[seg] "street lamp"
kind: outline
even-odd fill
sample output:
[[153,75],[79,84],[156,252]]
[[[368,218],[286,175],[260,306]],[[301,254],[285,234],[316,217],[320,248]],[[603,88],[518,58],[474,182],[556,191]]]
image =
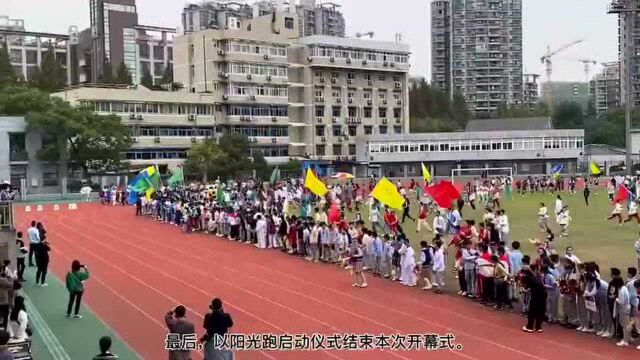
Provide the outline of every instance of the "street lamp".
[[621,63],[621,76],[625,77],[621,80],[621,85],[624,84],[625,91],[625,132],[626,154],[625,161],[627,173],[633,175],[633,165],[631,161],[631,134],[630,136],[632,100],[631,91],[631,54],[633,50],[633,30],[635,26],[635,15],[640,13],[640,8],[635,0],[611,0],[608,7],[608,14],[616,14],[625,22],[619,22],[624,25],[624,32],[622,37],[624,42],[622,46],[624,53]]

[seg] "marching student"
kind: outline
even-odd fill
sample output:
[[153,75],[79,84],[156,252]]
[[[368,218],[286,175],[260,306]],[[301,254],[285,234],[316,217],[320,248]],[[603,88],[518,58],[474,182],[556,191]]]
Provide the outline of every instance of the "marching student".
[[627,215],[627,217],[624,221],[624,223],[628,222],[635,218],[638,224],[640,224],[640,216],[638,213],[638,203],[640,199],[636,199],[629,202],[629,207]]
[[588,180],[585,180],[585,186],[584,184],[583,194],[586,206],[589,206],[589,202],[590,192]]
[[403,285],[407,286],[412,287],[416,285],[416,276],[414,271],[416,266],[415,261],[415,253],[409,241],[405,239],[400,250],[399,251],[401,255],[401,274],[400,278]]
[[427,222],[428,212],[428,208],[426,204],[422,203],[420,205],[420,210],[417,222],[416,230],[416,234],[421,232],[422,227],[426,227],[427,231],[431,232],[433,231]]
[[558,224],[559,224],[561,228],[561,232],[560,237],[564,237],[568,236],[568,230],[569,224],[572,220],[572,219],[569,214],[569,212],[568,205],[565,205],[562,209],[558,216]]
[[434,242],[433,259],[433,265],[432,269],[433,273],[433,278],[432,285],[436,288],[435,292],[441,294],[445,284],[445,268],[446,268],[443,242],[438,236]]
[[431,281],[432,273],[431,269],[433,265],[433,248],[425,241],[420,241],[421,249],[421,261],[420,259],[421,267],[421,276],[424,281],[424,285],[423,290],[430,290],[432,287]]
[[352,286],[355,287],[365,288],[368,286],[366,280],[363,269],[363,254],[362,245],[359,244],[357,240],[354,240],[351,245],[349,253],[350,257],[350,264],[352,269],[352,273],[353,281]]
[[548,227],[548,217],[549,219],[548,211],[544,203],[540,203],[540,207],[537,214],[538,216],[538,225],[540,229],[541,232],[545,232]]
[[621,215],[623,208],[620,200],[616,200],[614,204],[614,207],[609,217],[606,218],[607,221],[617,217],[618,221],[618,222],[621,226],[623,220]]
[[564,206],[563,203],[561,196],[558,194],[555,201],[555,207],[556,223],[559,223],[559,216]]

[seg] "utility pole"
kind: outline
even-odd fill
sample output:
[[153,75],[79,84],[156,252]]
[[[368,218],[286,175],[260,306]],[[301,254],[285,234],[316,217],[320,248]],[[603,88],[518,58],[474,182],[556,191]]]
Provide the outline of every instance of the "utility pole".
[[611,0],[608,11],[609,14],[617,14],[621,20],[620,24],[624,24],[623,42],[622,47],[624,52],[624,56],[621,60],[621,77],[622,75],[621,84],[625,90],[625,139],[626,151],[625,164],[628,175],[633,175],[633,166],[631,158],[631,117],[632,107],[631,84],[631,54],[633,47],[633,31],[635,23],[635,16],[640,12],[640,8],[636,5],[636,0]]

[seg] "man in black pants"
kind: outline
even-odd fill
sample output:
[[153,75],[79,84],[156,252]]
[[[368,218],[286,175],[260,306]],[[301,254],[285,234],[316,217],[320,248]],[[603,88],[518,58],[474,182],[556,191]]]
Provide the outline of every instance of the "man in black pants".
[[13,282],[5,276],[7,275],[3,273],[0,276],[0,314],[4,328],[6,329],[8,325],[8,321],[10,306],[11,305],[10,292],[13,288]]
[[585,186],[583,192],[585,202],[587,206],[589,206],[589,202],[590,190],[588,184],[588,182],[585,182]]
[[523,327],[523,331],[531,333],[535,331],[542,332],[542,324],[545,318],[547,294],[541,281],[530,275],[527,275],[524,280],[524,285],[530,292],[527,315],[528,319],[527,325]]
[[404,222],[407,217],[415,222],[415,218],[411,217],[410,213],[409,215],[410,207],[410,203],[408,197],[404,196],[405,201],[403,207],[403,211],[402,218],[401,222],[404,223]]

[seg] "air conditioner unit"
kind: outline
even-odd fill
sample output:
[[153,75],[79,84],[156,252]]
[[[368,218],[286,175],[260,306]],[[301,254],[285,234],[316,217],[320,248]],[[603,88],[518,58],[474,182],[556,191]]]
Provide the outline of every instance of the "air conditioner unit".
[[277,143],[277,139],[278,138],[274,137],[271,139],[272,143]]
[[389,63],[385,61],[384,63],[383,61],[383,66],[386,67],[390,64]]
[[347,58],[346,61],[347,64],[351,64],[352,61],[351,58]]
[[218,51],[218,55],[220,56],[224,56],[225,54],[224,50],[220,49]]
[[387,124],[388,122],[388,120],[386,119],[382,119],[382,124]]
[[387,105],[387,100],[385,99],[383,99],[382,102],[383,105]]
[[335,84],[336,82],[337,84],[337,78],[331,78],[331,83]]
[[321,117],[316,117],[316,121],[317,123],[321,123],[323,122],[323,118]]
[[330,62],[335,62],[335,58],[333,57],[331,57],[330,60]]
[[245,121],[245,117],[244,116],[240,116],[239,119],[241,122],[244,121]]
[[251,95],[250,98],[252,100],[256,100],[256,95]]
[[395,67],[395,63],[393,62],[391,62],[390,65],[390,67]]
[[395,88],[399,88],[397,89],[401,88],[401,83],[400,82],[396,82],[395,84]]
[[400,124],[401,123],[401,119],[397,119],[395,120],[396,124]]
[[307,61],[310,62],[314,61],[313,60],[313,59],[310,55],[308,58],[307,56]]
[[143,120],[143,116],[140,114],[137,115],[137,120]]
[[348,102],[351,103],[353,103],[353,98],[349,97],[351,98],[348,98]]
[[367,100],[367,104],[370,105],[372,105],[372,100]]
[[194,114],[189,114],[188,116],[188,120],[191,121],[195,121],[196,119],[196,115]]
[[338,118],[334,117],[333,116],[332,121],[333,123],[337,123],[338,122]]
[[196,137],[191,137],[191,141],[192,143],[196,143],[197,141]]
[[336,156],[336,161],[340,161],[341,160],[341,156]]
[[319,79],[319,83],[325,83],[325,79],[323,78],[319,78],[318,81]]
[[328,141],[327,140],[327,139],[324,135],[322,138],[321,136],[321,141],[324,142]]
[[368,86],[372,86],[373,85],[373,81],[371,80],[368,81]]
[[363,65],[367,65],[367,60],[363,60],[362,63]]
[[357,124],[361,124],[362,123],[362,119],[361,118],[357,118],[356,121]]
[[138,138],[136,137],[132,137],[132,141],[133,143],[137,143],[138,142]]
[[228,100],[229,98],[230,97],[226,94],[225,93],[222,97],[223,100]]
[[352,84],[353,83],[353,79],[347,79],[347,84]]
[[272,76],[271,75],[267,75],[266,78],[267,81],[271,81],[272,80]]
[[402,105],[402,100],[397,100],[397,104],[400,105]]
[[135,113],[130,113],[129,118],[129,119],[134,120],[136,117]]
[[337,103],[341,103],[341,98],[337,98],[335,99]]
[[277,122],[277,116],[276,118],[275,116],[271,118],[272,123],[273,122]]
[[225,73],[221,71],[219,73],[219,77],[222,78],[226,77],[225,76]]
[[155,137],[154,140],[155,143],[160,143],[161,139],[160,141],[160,137]]
[[252,79],[252,75],[251,74],[247,74],[247,79],[250,80]]
[[268,60],[269,59],[269,55],[267,54],[265,54],[264,57],[265,60]]

